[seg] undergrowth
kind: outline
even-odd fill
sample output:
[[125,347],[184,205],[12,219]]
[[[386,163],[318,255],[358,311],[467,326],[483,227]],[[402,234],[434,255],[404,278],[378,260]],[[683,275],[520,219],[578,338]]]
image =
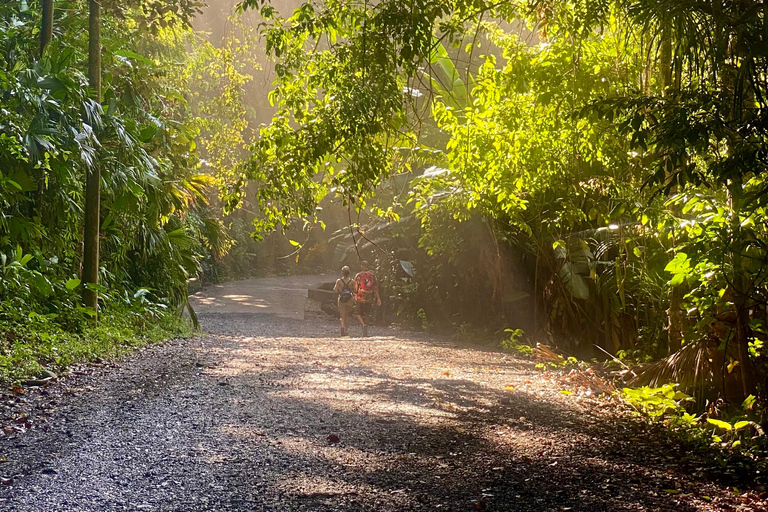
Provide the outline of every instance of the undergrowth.
[[525,334],[522,329],[508,329],[503,332],[509,333],[509,337],[501,341],[501,346],[504,351],[527,357],[531,355],[533,350],[531,346],[521,341],[521,337]]
[[643,387],[622,389],[621,395],[627,403],[633,407],[639,416],[652,424],[661,424],[722,472],[730,475],[736,480],[752,480],[764,488],[768,483],[768,444],[763,427],[765,409],[757,404],[755,397],[751,395],[739,406],[723,408],[721,404],[713,405],[700,414],[693,413],[694,399],[688,395],[677,390],[677,384],[667,384],[659,388]]
[[20,319],[17,311],[10,315],[6,304],[0,303],[0,385],[16,385],[32,378],[43,378],[50,372],[58,374],[75,364],[92,362],[117,357],[137,347],[175,337],[191,335],[192,327],[188,321],[171,312],[164,312],[152,315],[138,315],[134,307],[113,307],[101,314],[97,325],[88,319],[64,323],[54,315],[45,315],[32,312]]

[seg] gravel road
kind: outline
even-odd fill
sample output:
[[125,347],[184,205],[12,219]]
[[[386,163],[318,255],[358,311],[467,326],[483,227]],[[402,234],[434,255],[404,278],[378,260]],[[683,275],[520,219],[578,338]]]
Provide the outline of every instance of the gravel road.
[[597,398],[588,376],[535,370],[534,363],[453,341],[374,327],[369,338],[338,338],[336,323],[303,317],[306,286],[325,278],[290,277],[246,281],[207,289],[192,297],[207,335],[148,347],[119,362],[75,372],[52,387],[4,400],[2,412],[6,427],[0,441],[0,511],[28,512],[115,511],[493,511],[766,510],[757,492],[738,494],[699,467],[697,460],[665,436],[629,419],[615,399]]

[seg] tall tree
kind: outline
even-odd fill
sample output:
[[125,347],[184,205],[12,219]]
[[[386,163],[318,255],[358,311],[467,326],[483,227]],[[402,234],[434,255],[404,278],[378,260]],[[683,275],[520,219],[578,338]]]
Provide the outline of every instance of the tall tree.
[[[91,285],[98,285],[99,271],[99,233],[100,211],[100,172],[98,164],[96,161],[88,167],[85,190],[85,209],[83,264],[82,280],[86,285],[83,292],[83,299],[86,306],[91,306],[96,312],[98,303],[98,292]],[[95,93],[95,101],[101,105],[101,21],[100,4],[98,0],[89,0],[89,82]]]
[[[673,59],[673,24],[669,21],[665,22],[658,35],[661,39],[659,54],[659,92],[662,97],[668,98],[677,88],[677,84],[672,82],[675,66]],[[682,306],[683,289],[678,286],[669,288],[669,300],[667,334],[669,352],[674,353],[682,347],[683,341],[684,314]],[[665,184],[667,188],[668,199],[678,193],[677,188],[673,183],[674,175],[671,168],[665,172]],[[679,214],[677,205],[673,203],[669,207],[674,213]],[[663,153],[655,156],[653,158],[664,159]]]
[[52,40],[53,26],[54,0],[42,0],[42,16],[40,42],[40,50],[41,58],[47,44]]

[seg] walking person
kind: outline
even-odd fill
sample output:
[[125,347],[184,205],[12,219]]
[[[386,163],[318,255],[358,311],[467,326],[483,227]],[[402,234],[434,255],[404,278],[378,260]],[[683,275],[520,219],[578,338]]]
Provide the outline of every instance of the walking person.
[[337,303],[340,317],[341,329],[341,336],[347,336],[350,318],[354,308],[354,295],[357,289],[355,281],[350,276],[350,269],[347,265],[341,268],[342,277],[337,280],[334,287],[334,292],[339,295]]
[[362,327],[362,336],[368,336],[368,317],[375,299],[377,305],[381,307],[381,302],[378,283],[374,272],[369,269],[369,263],[365,260],[361,262],[361,270],[355,277],[357,308],[357,317]]

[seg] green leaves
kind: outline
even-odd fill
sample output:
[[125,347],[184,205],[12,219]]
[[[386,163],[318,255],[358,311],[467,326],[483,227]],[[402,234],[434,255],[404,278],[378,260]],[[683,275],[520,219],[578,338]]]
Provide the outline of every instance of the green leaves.
[[[330,3],[322,12],[305,3],[286,19],[273,17],[264,29],[268,53],[277,59],[275,88],[268,96],[277,109],[270,125],[263,130],[258,142],[251,146],[252,158],[248,166],[247,177],[260,184],[257,200],[265,216],[257,226],[268,229],[284,225],[289,217],[313,217],[316,201],[329,190],[361,208],[366,199],[392,170],[399,152],[413,148],[419,138],[412,132],[412,113],[425,107],[421,103],[426,91],[418,90],[413,80],[428,75],[436,91],[443,82],[450,91],[444,98],[454,97],[459,105],[467,105],[468,93],[445,48],[437,42],[434,31],[438,23],[446,22],[461,5],[463,19],[469,19],[472,11],[483,12],[487,7],[482,3],[419,3],[416,7],[396,2],[386,2],[374,9],[358,4]],[[256,7],[246,2],[242,7]]]
[[[151,1],[140,11],[120,11],[138,23],[112,18],[119,12],[105,9],[102,45],[104,56],[104,104],[94,101],[84,71],[88,41],[82,32],[85,4],[71,5],[71,9],[57,10],[56,35],[40,59],[36,19],[18,14],[18,1],[0,5],[0,90],[6,91],[0,115],[0,251],[4,255],[0,275],[0,302],[23,301],[20,310],[60,316],[64,324],[73,310],[83,283],[71,278],[82,258],[78,245],[82,237],[83,183],[88,170],[98,167],[102,174],[102,274],[108,295],[102,305],[109,308],[112,295],[150,283],[158,287],[158,299],[177,305],[186,300],[186,278],[199,270],[199,259],[213,252],[220,258],[230,245],[226,233],[204,224],[209,213],[203,212],[199,230],[193,213],[203,206],[212,187],[220,183],[201,175],[198,147],[200,127],[187,100],[196,98],[183,79],[189,50],[199,45],[184,27],[185,17],[197,8],[194,0]],[[216,93],[230,104],[237,103],[230,90],[244,87],[242,77],[231,72],[231,89]],[[240,159],[244,146],[222,138],[222,146]],[[242,52],[251,51],[243,39]]]
[[588,298],[590,294],[588,285],[583,277],[574,271],[574,265],[569,262],[564,262],[559,273],[561,279],[564,285],[573,298],[583,300]]
[[691,263],[686,253],[677,253],[674,259],[667,264],[664,270],[673,274],[670,284],[672,287],[681,285],[691,274]]
[[682,407],[683,403],[691,400],[690,396],[676,391],[677,384],[667,384],[658,388],[654,388],[645,386],[638,388],[623,388],[622,393],[625,399],[644,414],[655,420],[659,420],[668,413],[674,414],[683,412]]
[[718,419],[708,418],[706,422],[718,428],[728,432],[730,432],[734,427],[733,425],[727,422]]
[[117,56],[130,61],[130,60],[137,61],[150,66],[154,66],[154,62],[146,57],[130,50],[125,49],[113,51],[113,55]]
[[743,420],[737,422],[733,424],[733,429],[736,430],[740,430],[747,427],[751,425],[752,423],[751,421]]

